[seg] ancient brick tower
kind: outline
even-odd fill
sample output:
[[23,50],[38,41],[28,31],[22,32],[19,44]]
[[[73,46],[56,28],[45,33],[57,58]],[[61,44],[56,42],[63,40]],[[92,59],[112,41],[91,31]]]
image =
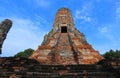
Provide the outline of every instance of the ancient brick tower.
[[87,42],[83,33],[82,33],[73,26],[75,26],[74,23],[70,10],[67,8],[62,8],[60,9],[59,9],[55,17],[54,26],[53,24],[53,28],[46,36],[45,34],[44,40],[40,46],[38,48],[30,57],[31,59],[35,59],[40,62],[44,64],[52,64],[56,65],[58,64],[62,65],[75,64],[93,64],[104,58],[99,54],[99,52],[93,49],[91,45]]

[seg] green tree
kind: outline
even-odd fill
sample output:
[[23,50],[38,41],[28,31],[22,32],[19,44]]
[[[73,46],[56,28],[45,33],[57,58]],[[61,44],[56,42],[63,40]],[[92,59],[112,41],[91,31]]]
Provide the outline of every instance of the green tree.
[[110,50],[107,52],[103,54],[103,57],[109,60],[115,59],[116,58],[120,58],[120,50],[117,50],[115,51],[111,49],[112,50]]
[[28,58],[34,51],[34,50],[30,48],[28,49],[27,49],[18,53],[15,55],[13,56],[16,57],[21,57]]

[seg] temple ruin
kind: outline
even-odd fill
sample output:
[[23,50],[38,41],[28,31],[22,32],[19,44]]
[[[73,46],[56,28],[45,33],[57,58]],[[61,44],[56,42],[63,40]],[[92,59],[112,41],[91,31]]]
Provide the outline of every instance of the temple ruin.
[[61,65],[78,64],[93,64],[103,59],[104,59],[99,53],[99,52],[92,48],[92,47],[86,40],[85,35],[75,28],[75,26],[73,18],[71,13],[69,9],[67,8],[60,8],[57,12],[55,18],[52,30],[46,35],[45,34],[44,40],[40,46],[38,48],[30,57],[32,59],[34,59],[40,62],[40,63],[47,64]]

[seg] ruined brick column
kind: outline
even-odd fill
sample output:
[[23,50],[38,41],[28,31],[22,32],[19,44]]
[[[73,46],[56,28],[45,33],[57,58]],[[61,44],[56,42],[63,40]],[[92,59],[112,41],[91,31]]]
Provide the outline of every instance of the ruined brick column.
[[0,53],[1,55],[1,50],[3,43],[6,38],[7,34],[9,31],[12,25],[12,21],[8,19],[6,19],[1,23],[0,24]]
[[[7,34],[9,31],[12,25],[12,21],[8,19],[6,19],[1,23],[0,24],[0,55],[2,52],[2,47],[3,43],[6,38]],[[1,59],[0,62],[1,64]]]
[[57,12],[55,18],[52,30],[46,35],[45,35],[44,39],[42,43],[38,48],[30,57],[32,59],[34,59],[40,62],[41,63],[45,64],[62,65],[79,64],[93,64],[99,61],[100,60],[104,59],[99,53],[99,52],[92,48],[92,47],[86,40],[85,35],[75,28],[74,21],[71,13],[69,9],[67,8],[60,8]]

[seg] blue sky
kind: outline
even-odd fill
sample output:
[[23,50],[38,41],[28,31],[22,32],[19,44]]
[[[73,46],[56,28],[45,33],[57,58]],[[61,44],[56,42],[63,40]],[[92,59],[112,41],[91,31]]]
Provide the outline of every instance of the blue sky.
[[13,25],[8,34],[7,38],[4,42],[3,47],[3,52],[1,56],[12,56],[19,52],[29,48],[35,49],[36,50],[43,40],[45,34],[46,34],[52,29],[55,15],[58,9],[62,7],[66,7],[70,9],[72,13],[72,15],[74,19],[75,27],[83,33],[84,33],[88,42],[92,45],[94,49],[99,51],[102,54],[111,49],[115,50],[118,49],[120,50],[120,32],[119,34],[120,26],[120,0],[66,0],[68,1],[64,0],[0,0],[0,22],[7,18],[12,20],[13,21]]

